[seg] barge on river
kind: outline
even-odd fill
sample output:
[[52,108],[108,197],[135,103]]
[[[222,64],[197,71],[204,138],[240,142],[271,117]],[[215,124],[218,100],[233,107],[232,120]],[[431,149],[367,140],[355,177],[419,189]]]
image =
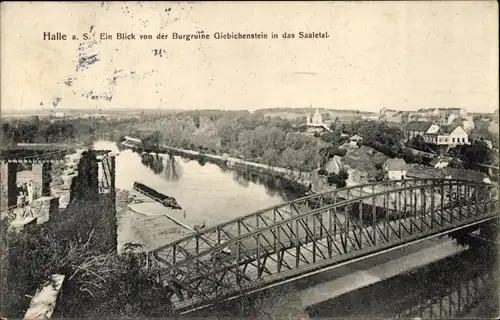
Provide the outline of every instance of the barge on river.
[[162,204],[166,207],[169,207],[173,209],[177,209],[182,210],[181,206],[178,204],[175,198],[165,195],[141,183],[135,182],[134,181],[133,189],[145,195]]

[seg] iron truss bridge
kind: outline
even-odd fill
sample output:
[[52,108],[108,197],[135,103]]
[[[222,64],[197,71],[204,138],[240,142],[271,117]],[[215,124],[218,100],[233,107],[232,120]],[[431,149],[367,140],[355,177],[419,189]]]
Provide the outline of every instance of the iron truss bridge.
[[184,313],[312,274],[374,254],[408,243],[485,223],[496,218],[497,196],[497,186],[450,179],[416,179],[412,180],[388,181],[354,186],[305,197],[256,212],[210,228],[200,230],[184,238],[161,247],[147,253],[147,266],[158,273],[158,278],[170,293],[170,299],[178,312]]

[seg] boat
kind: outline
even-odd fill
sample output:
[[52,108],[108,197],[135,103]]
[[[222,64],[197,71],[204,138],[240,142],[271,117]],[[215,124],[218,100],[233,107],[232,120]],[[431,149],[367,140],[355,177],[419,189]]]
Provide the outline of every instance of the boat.
[[163,194],[141,183],[135,182],[134,181],[133,189],[141,193],[162,204],[166,207],[169,207],[173,209],[177,209],[182,210],[181,206],[177,203],[176,199]]
[[196,231],[198,231],[204,228],[205,228],[205,223],[204,221],[202,225],[194,225],[193,229]]

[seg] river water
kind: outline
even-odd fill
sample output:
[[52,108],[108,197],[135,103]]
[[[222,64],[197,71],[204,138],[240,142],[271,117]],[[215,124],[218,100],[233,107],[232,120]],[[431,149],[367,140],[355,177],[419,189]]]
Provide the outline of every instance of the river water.
[[[449,238],[439,238],[393,252],[383,257],[375,258],[279,287],[273,288],[246,298],[233,301],[209,310],[188,316],[216,319],[223,317],[229,319],[313,319],[391,317],[407,312],[408,316],[419,317],[419,313],[413,311],[425,301],[438,301],[433,304],[439,306],[450,304],[445,292],[451,292],[463,282],[486,276],[491,273],[491,258],[497,255],[490,250],[473,250],[455,245]],[[128,242],[140,244],[146,250],[155,248],[186,235],[186,230],[165,217],[165,212],[188,226],[204,223],[208,226],[220,223],[285,201],[299,196],[300,192],[287,188],[273,180],[261,179],[227,170],[210,163],[202,164],[197,161],[164,156],[160,162],[144,164],[139,155],[129,150],[124,150],[118,155],[116,163],[116,187],[120,189],[118,211],[118,246]],[[468,316],[474,318],[481,316],[491,316],[497,309],[498,293],[490,287],[484,287],[485,294],[469,303],[467,308],[447,314],[424,313],[424,318],[435,318]],[[134,194],[132,187],[137,180],[165,194],[175,197],[182,210],[170,210],[159,204]],[[108,141],[98,141],[93,148],[118,151],[116,144]],[[142,199],[143,203],[130,203],[132,197]],[[499,287],[496,281],[493,286]]]
[[[201,164],[197,161],[176,157],[162,156],[162,162],[159,166],[144,164],[140,156],[129,150],[122,150],[116,158],[116,188],[134,195],[145,202],[139,203],[133,203],[118,212],[118,242],[120,246],[127,242],[141,243],[145,249],[153,249],[178,238],[188,232],[165,217],[165,213],[191,227],[205,223],[206,227],[221,223],[283,202],[298,195],[294,190],[284,190],[271,185],[277,181],[258,181],[255,176],[248,176],[224,169],[212,163]],[[166,208],[160,204],[139,196],[132,191],[134,182],[143,183],[158,191],[176,199],[182,210],[174,210]],[[94,144],[95,149],[118,151],[116,144],[108,141],[99,141]]]

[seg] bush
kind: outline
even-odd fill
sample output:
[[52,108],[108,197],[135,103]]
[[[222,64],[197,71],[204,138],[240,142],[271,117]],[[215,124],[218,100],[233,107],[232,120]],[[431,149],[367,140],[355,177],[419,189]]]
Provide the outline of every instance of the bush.
[[383,171],[379,171],[375,176],[375,181],[383,181],[385,179],[385,175]]
[[327,181],[329,185],[334,185],[338,188],[342,188],[346,186],[346,179],[347,181],[349,175],[348,174],[347,170],[343,169],[342,168],[339,172],[339,174],[331,174],[327,177]]
[[347,151],[346,149],[336,148],[336,151],[335,149],[334,155],[340,156],[342,157],[346,155]]
[[[84,222],[95,209],[88,205],[83,205],[79,209],[81,218],[73,216],[40,226],[26,238],[22,234],[7,232],[7,224],[2,224],[2,246],[1,267],[2,271],[1,313],[2,317],[22,318],[29,305],[31,295],[54,274],[62,274],[66,276],[56,308],[54,317],[83,318],[89,319],[107,317],[120,319],[135,317],[163,317],[171,315],[172,311],[171,305],[161,286],[155,282],[153,274],[142,268],[143,257],[128,251],[119,256],[115,250],[104,251],[108,235],[93,223],[102,224],[102,221]],[[6,274],[5,270],[10,270],[10,275]]]
[[326,169],[320,168],[322,169],[318,170],[318,174],[321,175],[328,176],[328,171],[324,170]]

